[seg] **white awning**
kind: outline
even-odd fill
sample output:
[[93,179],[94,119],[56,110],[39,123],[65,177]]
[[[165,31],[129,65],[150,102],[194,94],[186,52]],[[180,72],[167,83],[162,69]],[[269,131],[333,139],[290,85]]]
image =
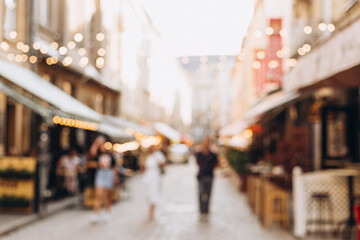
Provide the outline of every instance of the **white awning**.
[[46,119],[50,119],[53,115],[52,110],[43,106],[31,99],[23,95],[10,87],[1,81],[0,82],[0,91],[10,98],[22,104],[41,116]]
[[125,128],[123,129],[129,128],[133,130],[141,133],[148,136],[155,136],[156,134],[150,127],[144,126],[132,121],[119,117],[107,115],[105,115],[104,118],[109,122],[120,127]]
[[261,115],[269,111],[281,106],[294,100],[300,97],[300,93],[296,92],[281,92],[270,95],[252,107],[249,111],[244,114],[244,119],[249,120],[258,118]]
[[280,92],[268,96],[256,104],[240,118],[221,129],[219,133],[221,137],[230,137],[240,133],[245,130],[251,125],[255,123],[260,119],[262,115],[276,108],[282,107],[300,97],[300,94],[297,92],[290,92],[286,93]]
[[158,132],[167,138],[173,141],[180,141],[181,139],[181,133],[176,130],[168,125],[164,123],[158,122],[156,123],[154,123],[153,128],[154,126],[154,130]]
[[79,118],[90,121],[99,122],[103,119],[102,115],[93,110],[73,97],[69,95],[30,70],[20,66],[1,60],[0,61],[0,76],[35,96],[45,101],[61,111],[74,117],[75,118]]
[[220,137],[230,137],[234,135],[239,134],[249,127],[249,124],[250,126],[252,122],[244,119],[243,118],[239,118],[241,119],[238,119],[221,129],[219,133],[220,135]]
[[134,136],[130,135],[125,132],[124,128],[120,127],[114,126],[114,124],[102,122],[103,123],[99,123],[99,126],[98,131],[107,135],[112,138],[113,138],[113,140],[117,141],[134,139]]

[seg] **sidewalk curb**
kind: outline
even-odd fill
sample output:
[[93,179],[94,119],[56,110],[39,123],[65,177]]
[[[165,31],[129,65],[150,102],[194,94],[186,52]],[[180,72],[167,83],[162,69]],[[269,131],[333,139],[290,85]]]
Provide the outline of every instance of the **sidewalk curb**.
[[[31,224],[39,220],[46,218],[67,208],[78,205],[79,203],[79,197],[77,196],[73,196],[75,197],[70,197],[59,201],[47,204],[45,214],[41,216],[40,214],[36,213],[35,213],[28,215],[19,215],[19,218],[13,221],[8,222],[0,224],[0,236],[4,236],[8,234],[21,228]],[[0,216],[1,218],[1,213]]]

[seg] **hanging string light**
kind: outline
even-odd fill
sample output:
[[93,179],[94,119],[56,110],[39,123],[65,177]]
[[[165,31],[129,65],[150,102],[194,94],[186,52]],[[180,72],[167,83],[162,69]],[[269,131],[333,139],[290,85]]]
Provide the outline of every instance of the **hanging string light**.
[[29,57],[25,54],[22,54],[21,56],[21,60],[23,63],[27,62],[28,58]]
[[322,23],[319,24],[318,27],[320,31],[325,31],[327,29],[327,25],[326,24],[322,22]]
[[292,58],[288,60],[287,63],[289,67],[295,67],[297,64],[297,60],[294,58]]
[[29,61],[30,63],[35,64],[37,61],[37,57],[33,55],[31,57],[30,55]]
[[302,56],[306,54],[306,51],[302,48],[304,47],[300,47],[298,50],[298,54],[301,56]]
[[43,54],[47,54],[48,50],[49,49],[45,46],[43,46],[40,48],[40,52]]
[[9,34],[10,39],[12,39],[12,40],[16,39],[17,35],[17,32],[15,31],[11,31]]
[[96,59],[96,67],[98,68],[102,68],[103,67],[105,62],[104,58],[100,57]]
[[100,48],[100,50],[99,48],[97,52],[98,54],[98,55],[103,57],[104,56],[106,55],[106,50],[104,48]]
[[309,35],[310,34],[311,34],[313,30],[311,26],[305,26],[304,29],[305,34]]
[[21,50],[23,48],[24,44],[23,42],[19,42],[16,44],[16,48],[19,50]]
[[64,46],[63,46],[59,48],[59,53],[62,55],[66,55],[68,51],[66,47]]
[[252,63],[252,67],[255,69],[259,69],[261,67],[261,63],[259,61],[255,61]]
[[285,37],[287,35],[287,31],[285,29],[281,29],[279,32],[279,33],[281,37]]
[[81,42],[83,39],[83,35],[80,33],[76,33],[74,36],[75,43],[76,42]]
[[15,57],[15,62],[20,63],[22,60],[22,56],[19,54],[18,53]]
[[258,51],[256,55],[259,60],[260,58],[260,60],[265,58],[265,52],[263,51]]
[[2,42],[0,45],[1,49],[6,52],[8,51],[10,47],[9,48],[9,44],[5,42]]
[[76,43],[73,41],[69,41],[67,45],[67,47],[71,50],[75,48],[76,47]]
[[53,49],[57,49],[59,46],[60,45],[56,42],[52,42],[50,45]]
[[62,63],[64,66],[68,66],[72,64],[73,61],[71,57],[69,56],[68,56],[64,58],[62,62]]
[[304,44],[302,48],[303,48],[306,53],[311,51],[311,47],[310,44]]
[[84,48],[80,48],[78,51],[78,53],[81,57],[82,56],[86,55],[86,49]]
[[89,60],[87,57],[82,57],[80,60],[79,65],[82,67],[84,67],[88,64]]
[[105,39],[105,35],[102,33],[97,33],[96,37],[97,41],[103,41]]
[[30,48],[29,45],[25,44],[24,44],[22,48],[22,51],[25,53],[29,52]]
[[9,53],[7,56],[8,61],[13,61],[15,57],[13,53]]
[[38,42],[34,42],[33,45],[33,49],[35,50],[39,50],[41,48],[41,44]]
[[274,33],[274,29],[272,27],[268,27],[265,29],[265,33],[268,35],[272,35]]
[[334,32],[335,31],[335,27],[334,24],[328,24],[327,26],[327,30],[330,32]]

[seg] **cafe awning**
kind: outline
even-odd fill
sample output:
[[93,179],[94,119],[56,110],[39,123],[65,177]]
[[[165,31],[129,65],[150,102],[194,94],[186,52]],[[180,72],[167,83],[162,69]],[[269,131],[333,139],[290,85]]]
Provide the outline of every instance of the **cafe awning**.
[[239,134],[249,127],[251,125],[251,121],[246,120],[242,118],[241,118],[239,119],[238,119],[221,129],[219,133],[220,137],[231,137],[237,134]]
[[274,109],[281,107],[285,107],[285,105],[299,98],[300,97],[300,93],[296,92],[280,92],[269,95],[265,98],[252,107],[249,111],[244,114],[244,119],[252,119],[259,120],[261,116],[262,115]]
[[139,132],[144,135],[151,136],[155,136],[156,134],[150,127],[142,125],[130,120],[116,116],[106,115],[104,117],[106,121],[107,121],[113,124],[114,125],[121,127],[124,129],[129,129],[131,133],[132,132]]
[[23,67],[0,60],[1,67],[0,70],[0,91],[10,98],[22,104],[41,116],[50,124],[57,122],[65,126],[78,127],[102,133],[107,135],[117,140],[127,140],[134,138],[125,132],[125,128],[108,121],[104,115],[98,113],[73,97],[64,92],[60,89],[45,80],[35,73]]
[[103,122],[98,124],[100,125],[99,126],[98,131],[107,135],[112,138],[112,140],[120,142],[125,141],[123,140],[129,141],[134,139],[134,136],[127,133],[126,132],[124,129],[125,128],[114,126],[114,124]]
[[180,141],[181,139],[181,133],[176,130],[170,126],[166,124],[161,122],[156,122],[158,123],[154,123],[153,127],[155,131],[159,132],[160,134],[173,141]]
[[221,129],[219,133],[221,137],[231,137],[235,135],[239,134],[257,122],[262,118],[264,114],[276,109],[281,111],[285,107],[290,103],[297,99],[301,96],[299,92],[279,92],[268,96],[261,100],[247,111],[242,117],[238,119]]
[[0,91],[10,98],[22,104],[30,109],[44,118],[48,120],[50,120],[53,114],[51,110],[50,109],[43,106],[29,98],[21,94],[1,81],[0,82]]
[[[95,122],[99,122],[103,119],[102,115],[93,110],[55,86],[44,79],[32,71],[23,67],[10,63],[6,61],[0,60],[0,77],[12,84],[24,90],[39,99],[46,102],[56,109],[66,117],[71,117],[76,119]],[[19,97],[19,94],[15,95],[15,90],[9,92],[9,86],[6,91],[14,97],[25,105],[28,106],[32,109],[35,108],[32,104],[36,102],[35,100],[29,101],[24,98]],[[40,115],[46,115],[45,111],[42,111]],[[38,108],[42,106],[38,103],[37,103]],[[3,84],[3,88],[5,89],[6,84]],[[52,111],[47,110],[49,114]],[[29,103],[26,105],[25,102],[26,101]]]

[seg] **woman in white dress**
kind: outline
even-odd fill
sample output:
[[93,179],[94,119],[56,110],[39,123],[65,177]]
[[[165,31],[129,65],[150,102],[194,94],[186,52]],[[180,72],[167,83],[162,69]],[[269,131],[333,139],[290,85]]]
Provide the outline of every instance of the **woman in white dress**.
[[143,178],[146,194],[148,200],[150,205],[149,210],[149,217],[151,220],[154,216],[155,207],[158,201],[160,189],[160,182],[161,178],[160,174],[160,167],[164,167],[166,163],[165,157],[160,151],[156,150],[156,146],[150,146],[148,153],[145,158],[145,160],[141,167],[143,174]]

